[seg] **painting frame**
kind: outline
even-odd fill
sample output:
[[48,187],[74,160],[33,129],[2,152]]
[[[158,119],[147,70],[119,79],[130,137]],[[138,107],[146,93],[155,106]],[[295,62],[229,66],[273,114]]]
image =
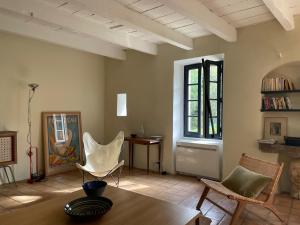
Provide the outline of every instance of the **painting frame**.
[[281,144],[285,142],[284,138],[287,134],[287,128],[288,118],[286,117],[264,117],[264,139],[274,139],[279,143]]
[[[74,170],[76,168],[75,163],[82,163],[83,157],[83,149],[82,132],[81,111],[48,111],[46,112],[42,112],[42,120],[43,142],[44,151],[45,171],[45,175],[47,176]],[[73,155],[61,153],[63,155],[60,155],[51,148],[53,145],[53,140],[59,140],[54,144],[66,145],[67,140],[69,140],[66,148],[65,146],[66,151],[72,150]],[[54,121],[57,117],[62,119],[58,122],[61,126],[62,124],[67,125],[64,130],[66,131],[63,135],[61,130],[56,130],[54,125]],[[59,158],[63,159],[59,161],[67,161],[69,163],[63,163],[53,166],[54,164],[52,159],[54,155]],[[68,121],[71,121],[72,130],[68,129]],[[62,137],[65,135],[71,138],[66,138],[64,143]],[[75,162],[68,161],[70,158]],[[59,150],[64,149],[63,147]],[[73,144],[73,146],[70,145]]]

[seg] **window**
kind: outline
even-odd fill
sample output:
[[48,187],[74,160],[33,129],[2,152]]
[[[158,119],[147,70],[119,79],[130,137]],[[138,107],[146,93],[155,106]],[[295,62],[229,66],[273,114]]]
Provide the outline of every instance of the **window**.
[[223,88],[223,61],[215,61],[203,60],[202,63],[187,65],[184,68],[184,136],[188,137],[209,138],[222,139],[222,110],[223,94],[222,96]]

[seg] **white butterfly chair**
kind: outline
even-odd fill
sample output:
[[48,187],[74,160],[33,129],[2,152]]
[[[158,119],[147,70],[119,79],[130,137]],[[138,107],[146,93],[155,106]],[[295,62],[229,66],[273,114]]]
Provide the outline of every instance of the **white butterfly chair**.
[[[101,145],[96,142],[89,133],[85,132],[83,135],[83,139],[86,159],[86,164],[83,166],[77,163],[76,162],[76,166],[83,171],[83,183],[84,181],[84,173],[87,172],[93,176],[97,178],[95,179],[101,180],[105,179],[107,176],[111,176],[116,184],[118,186],[124,160],[118,162],[124,140],[124,132],[120,131],[113,141],[106,145]],[[113,173],[119,169],[119,172],[117,178],[113,177]]]

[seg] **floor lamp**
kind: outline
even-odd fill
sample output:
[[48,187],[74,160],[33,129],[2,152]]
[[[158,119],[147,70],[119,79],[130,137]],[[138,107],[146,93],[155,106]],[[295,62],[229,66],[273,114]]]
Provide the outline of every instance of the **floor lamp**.
[[[43,175],[39,175],[38,170],[38,148],[32,145],[32,132],[31,127],[32,129],[31,114],[31,103],[34,96],[36,90],[39,86],[39,85],[35,83],[32,83],[28,84],[29,89],[28,102],[28,115],[27,119],[28,127],[27,142],[29,146],[27,152],[28,157],[29,155],[30,163],[30,178],[28,179],[28,183],[31,183],[42,180],[44,177]],[[32,157],[34,154],[33,149],[35,149],[36,163],[36,174],[33,173],[33,166]]]

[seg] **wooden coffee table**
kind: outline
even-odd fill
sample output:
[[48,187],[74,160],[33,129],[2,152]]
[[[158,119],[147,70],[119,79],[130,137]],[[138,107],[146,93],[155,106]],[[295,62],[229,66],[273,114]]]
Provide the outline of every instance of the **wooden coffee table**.
[[[105,190],[104,195],[113,201],[113,206],[110,211],[101,218],[86,222],[80,222],[80,224],[100,225],[178,225],[195,224],[195,221],[199,219],[200,224],[206,225],[210,224],[210,219],[200,215],[199,211],[183,207],[163,201],[132,192],[109,186]],[[76,192],[58,197],[8,213],[0,216],[0,225],[66,225],[79,224],[78,222],[73,220],[67,215],[64,212],[64,205],[73,199],[85,196],[84,191],[76,191]]]

